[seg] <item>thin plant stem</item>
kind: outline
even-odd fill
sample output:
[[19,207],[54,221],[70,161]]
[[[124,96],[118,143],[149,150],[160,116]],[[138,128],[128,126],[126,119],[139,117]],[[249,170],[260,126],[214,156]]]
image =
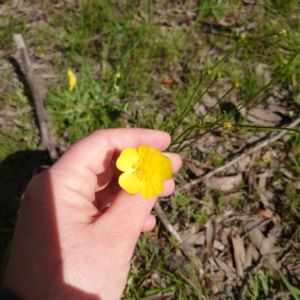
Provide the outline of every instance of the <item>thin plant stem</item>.
[[[279,77],[284,71],[300,53],[300,50],[296,52],[296,53],[290,60],[270,82],[261,88],[253,94],[247,97],[248,99],[242,104],[237,107],[238,112],[240,110],[248,104],[248,103],[262,92],[272,85]],[[231,113],[230,113],[227,119],[229,119],[232,117],[233,117],[234,112],[233,112]],[[216,122],[220,122],[223,118],[223,116],[217,120],[216,121]],[[264,127],[267,129],[271,129],[273,128]],[[261,128],[265,128],[263,127],[258,127]],[[241,126],[242,128],[242,125],[238,125]],[[290,130],[293,131],[295,130]]]
[[[175,150],[176,153],[178,153],[182,152],[185,148],[189,147],[194,144],[197,140],[198,139],[204,135],[217,129],[221,127],[222,126],[216,125],[218,126],[213,127],[215,125],[214,123],[212,127],[213,128],[204,132],[205,133],[198,134],[195,136],[190,137],[185,139],[181,141]],[[187,145],[186,145],[181,148],[180,148],[183,143],[189,141],[191,140],[195,140],[193,141]],[[199,128],[201,128],[200,126]],[[196,129],[196,126],[195,127]]]
[[[186,140],[192,131],[193,129],[201,127],[201,124],[199,124],[191,126],[182,133],[172,142],[170,146],[174,146],[180,139],[184,137],[185,141]],[[235,88],[231,87],[220,99],[216,102],[202,118],[204,120],[205,118],[211,110],[212,111],[229,93]]]
[[[180,145],[175,149],[176,153],[180,153],[185,149],[188,147],[192,146],[198,139],[207,133],[212,132],[222,127],[218,125],[214,127],[201,134],[189,138],[184,141],[182,141]],[[191,140],[193,140],[187,145],[185,145],[181,147],[182,143],[187,141]]]
[[213,110],[218,104],[220,104],[221,101],[235,88],[231,87],[216,103],[212,106],[202,118],[203,119],[207,116],[209,112]]
[[[179,119],[175,124],[173,128],[170,133],[172,137],[189,112],[192,110],[195,105],[211,87],[217,79],[217,77],[214,78],[205,90],[199,97],[197,101],[193,101],[197,92],[198,91],[203,80],[206,76],[206,73],[199,81],[188,102],[185,106],[183,111]],[[193,125],[188,128],[176,138],[171,143],[170,147],[177,145],[175,151],[179,152],[183,150],[194,143],[198,137],[203,135],[203,134],[190,137],[191,133],[198,128],[203,128],[202,122],[199,124]],[[245,100],[242,104],[237,106],[238,111],[244,107],[253,99],[268,88],[278,80],[282,74],[293,61],[299,54],[300,49],[279,72],[275,76],[270,82],[265,85],[252,94],[248,95]],[[228,57],[241,48],[247,46],[250,42],[247,43],[239,44],[234,44],[229,52],[212,67],[211,70],[215,69],[216,67],[228,58]],[[207,116],[209,112],[213,110],[235,87],[231,87],[212,107],[204,116],[202,120]],[[278,127],[269,127],[245,125],[233,125],[231,126],[238,126],[243,127],[263,129],[267,129],[271,130],[278,129]],[[223,126],[219,123],[225,118],[222,116],[213,123],[218,127],[212,128],[204,133],[210,132]],[[278,33],[274,33],[265,36],[254,39],[254,41],[258,41],[264,38],[272,37]],[[225,119],[230,119],[235,114],[232,111]],[[182,146],[183,142],[193,140],[190,144]],[[287,129],[295,132],[299,132],[298,130],[292,129]],[[205,127],[209,126],[206,122]],[[251,43],[253,43],[252,39]]]
[[[194,105],[192,105],[192,107],[189,107],[197,91],[200,86],[201,82],[200,81],[193,93],[187,104],[184,109],[184,110],[180,119],[174,127],[170,134],[171,136],[173,135],[175,131],[179,126],[182,122],[186,116],[190,111],[192,109]],[[217,79],[218,78],[214,78],[214,80],[212,81],[201,95],[199,98],[200,100],[203,96],[209,89],[214,83]]]
[[184,118],[186,114],[186,112],[192,101],[201,84],[203,80],[206,76],[205,74],[199,81],[199,82],[196,87],[187,104],[186,105],[182,114],[182,117],[180,119],[174,126],[170,133],[170,134],[172,137],[175,131],[181,123]]
[[246,125],[232,124],[232,126],[237,127],[251,128],[260,129],[275,130],[279,131],[277,130],[285,130],[294,132],[299,133],[300,133],[300,130],[284,127],[272,126],[274,127],[270,126],[262,126],[250,125]]

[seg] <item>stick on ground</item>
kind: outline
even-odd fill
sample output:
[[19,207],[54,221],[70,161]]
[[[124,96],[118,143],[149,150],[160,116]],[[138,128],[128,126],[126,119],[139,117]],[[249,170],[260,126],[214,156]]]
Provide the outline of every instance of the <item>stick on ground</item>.
[[50,131],[48,125],[45,108],[44,107],[42,95],[31,64],[29,58],[26,46],[23,38],[21,34],[13,34],[13,38],[17,47],[21,54],[23,68],[25,73],[26,79],[29,85],[33,99],[39,126],[41,137],[41,142],[38,150],[48,150],[51,160],[54,161],[58,158],[57,152],[51,138]]

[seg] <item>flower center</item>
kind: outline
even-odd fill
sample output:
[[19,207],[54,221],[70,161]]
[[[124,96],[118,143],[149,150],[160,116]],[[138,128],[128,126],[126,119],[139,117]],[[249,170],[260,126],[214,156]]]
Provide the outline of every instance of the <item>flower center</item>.
[[151,175],[151,165],[143,158],[144,159],[139,159],[139,161],[135,164],[133,165],[133,169],[136,170],[132,173],[140,180],[144,180],[147,181],[147,180]]

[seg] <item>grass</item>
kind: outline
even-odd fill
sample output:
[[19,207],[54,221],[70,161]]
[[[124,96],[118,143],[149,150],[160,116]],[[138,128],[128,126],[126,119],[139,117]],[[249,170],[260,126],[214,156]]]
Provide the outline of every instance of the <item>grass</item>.
[[58,86],[49,93],[45,104],[49,111],[50,121],[53,121],[53,131],[59,135],[67,138],[69,143],[73,143],[84,136],[85,136],[97,128],[104,128],[122,126],[122,122],[120,118],[121,113],[125,110],[126,103],[121,103],[118,94],[119,89],[117,85],[117,80],[110,80],[110,85],[102,85],[100,80],[96,78],[90,73],[83,70],[77,75],[78,81],[75,90],[71,92],[64,87]]
[[[73,7],[56,7],[49,1],[36,1],[39,11],[48,16],[40,23],[29,22],[22,8],[16,11],[10,9],[0,25],[0,40],[7,58],[13,53],[12,32],[21,32],[29,49],[46,67],[37,70],[45,96],[45,103],[52,133],[60,145],[67,146],[96,129],[125,126],[155,128],[173,132],[172,148],[198,161],[201,166],[210,161],[209,167],[220,167],[234,156],[225,147],[236,139],[247,134],[255,135],[259,129],[241,126],[253,125],[242,113],[242,107],[276,105],[292,113],[283,119],[288,123],[299,115],[300,95],[299,85],[300,77],[299,34],[300,22],[296,16],[300,9],[298,1],[265,1],[252,5],[247,5],[240,1],[202,1],[197,4],[191,1],[109,1],[92,0],[79,3]],[[155,293],[170,293],[172,299],[206,299],[214,294],[214,287],[210,283],[210,273],[200,278],[196,265],[184,260],[179,266],[173,263],[178,246],[168,235],[159,223],[153,236],[141,235],[132,264],[124,299],[141,299]],[[18,121],[1,129],[0,142],[3,150],[0,155],[2,172],[1,183],[4,187],[13,180],[18,160],[7,166],[5,159],[20,151],[33,151],[38,147],[39,137],[33,111],[18,115]],[[299,133],[290,133],[291,138],[284,146],[287,162],[285,166],[293,175],[293,181],[284,181],[280,187],[268,186],[280,199],[279,211],[286,226],[298,227],[299,203],[295,183],[300,177],[299,142]],[[209,202],[204,189],[175,193],[169,201],[161,202],[171,222],[176,225],[179,232],[195,226],[201,231],[209,216],[193,198]],[[8,111],[30,107],[30,103],[23,87],[10,71],[2,70],[0,105]],[[259,205],[259,196],[243,194],[232,198],[228,205],[223,204],[222,192],[212,191],[215,202],[209,205],[211,213],[222,213],[229,207],[240,213],[249,213],[249,208]],[[271,277],[266,269],[249,277],[248,299],[259,299],[260,295],[271,296],[274,290],[265,288],[264,282],[270,283]],[[221,144],[207,155],[198,152],[189,143],[197,142],[200,136],[212,132],[223,138]],[[68,91],[67,69],[72,69],[77,76],[77,84],[73,92]],[[12,224],[8,221],[2,234],[1,254],[11,233]],[[188,182],[190,178],[184,168],[177,178],[178,184]],[[221,131],[223,121],[229,121],[235,125],[230,131]],[[254,159],[254,173],[263,172],[264,167]],[[283,150],[277,143],[268,148],[278,153]],[[283,28],[287,30],[287,36],[281,36],[276,33]],[[242,27],[254,23],[253,29],[244,31]],[[232,88],[233,82],[238,82],[239,88]],[[207,101],[216,102],[207,109]],[[42,75],[49,75],[50,80],[45,80]],[[203,119],[203,106],[207,110]],[[241,192],[248,189],[244,185]]]

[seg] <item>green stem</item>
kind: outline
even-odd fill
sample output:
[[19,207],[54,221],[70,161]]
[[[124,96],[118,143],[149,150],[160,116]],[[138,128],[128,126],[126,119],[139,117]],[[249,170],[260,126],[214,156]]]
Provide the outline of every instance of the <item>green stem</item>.
[[198,127],[198,125],[194,125],[192,126],[191,126],[178,136],[175,140],[171,142],[170,146],[173,146],[177,144],[180,139],[184,136],[188,136],[191,130],[192,130]]
[[[182,116],[177,124],[176,123],[170,134],[172,136],[185,117],[188,112],[189,112],[191,108],[188,111],[188,109],[200,86],[203,80],[206,76],[204,75],[199,82],[194,91],[183,111]],[[233,45],[231,50],[221,59],[210,69],[212,70],[214,69],[231,55],[238,49],[244,46],[245,45],[240,45],[236,47],[236,45]],[[201,99],[206,92],[207,92],[208,88],[207,88],[205,92],[199,98]],[[216,77],[212,83],[211,83],[209,87],[216,81]],[[192,105],[193,108],[197,101]]]
[[192,141],[187,145],[185,145],[181,147],[181,145],[183,142],[177,147],[175,151],[176,153],[180,153],[185,149],[188,147],[192,146],[198,139],[207,133],[211,132],[217,129],[221,128],[222,127],[218,125],[216,126],[210,130],[208,130],[205,132],[199,135],[197,135],[193,137],[191,137],[184,141],[188,141],[193,139],[193,141]]
[[[238,111],[247,105],[248,103],[262,92],[265,90],[275,82],[284,71],[293,61],[300,53],[300,50],[296,52],[296,53],[289,61],[271,81],[266,85],[261,88],[256,92],[248,97],[246,98],[248,98],[244,103],[237,107]],[[230,113],[228,119],[230,119],[233,115],[233,113]]]
[[171,132],[170,133],[170,134],[172,137],[175,131],[181,123],[184,118],[186,114],[186,112],[195,95],[199,88],[202,82],[205,77],[205,74],[199,81],[199,82],[196,87],[194,91],[193,92],[193,93],[185,107],[183,112],[182,115],[181,119],[175,124]]
[[209,112],[213,110],[218,104],[220,104],[221,101],[235,88],[231,87],[216,103],[212,106],[202,118],[203,119],[207,116]]
[[[187,105],[186,105],[184,110],[180,119],[175,126],[171,132],[171,136],[173,135],[175,131],[179,126],[182,122],[186,116],[191,110],[194,107],[195,103],[190,107],[189,107],[200,85],[199,83],[198,85],[194,91],[193,94],[189,100]],[[201,95],[199,98],[200,100],[203,96],[209,89],[214,83],[217,79],[218,78],[214,78],[214,79],[205,90]]]
[[294,132],[299,133],[300,133],[300,130],[284,127],[280,127],[276,126],[275,127],[267,126],[262,126],[250,125],[246,125],[232,124],[232,126],[237,127],[252,128],[259,129],[276,130],[285,130]]
[[[180,139],[184,137],[185,142],[186,141],[192,130],[196,128],[200,128],[202,127],[201,124],[199,126],[200,121],[198,124],[191,126],[178,136],[175,140],[171,142],[170,147],[180,143],[179,148],[182,143],[183,142],[178,142]],[[215,108],[234,88],[232,87],[213,105],[210,109],[202,118],[203,121],[205,118],[211,110]],[[209,125],[213,126],[214,125],[218,123],[224,117],[221,117],[221,118],[214,123],[215,124],[205,123],[204,127],[206,127]]]

